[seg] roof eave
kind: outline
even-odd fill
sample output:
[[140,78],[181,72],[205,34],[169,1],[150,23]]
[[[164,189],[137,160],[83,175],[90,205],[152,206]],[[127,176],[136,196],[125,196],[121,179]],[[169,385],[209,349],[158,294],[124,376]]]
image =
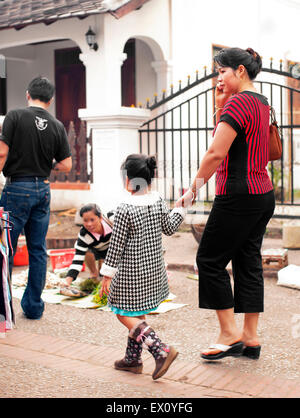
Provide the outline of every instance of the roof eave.
[[111,10],[108,12],[112,15],[117,19],[119,19],[133,11],[136,10],[140,9],[145,3],[149,1],[150,0],[131,0],[131,1],[127,3],[119,8],[113,11]]
[[33,21],[17,22],[13,24],[11,24],[7,26],[0,26],[0,30],[14,29],[18,31],[28,26],[34,25],[35,24],[39,24],[43,23],[48,26],[60,20],[62,20],[72,18],[77,18],[81,20],[82,20],[92,15],[98,14],[102,14],[104,12],[92,12],[90,13],[70,14],[62,16],[52,17],[50,19],[46,19],[44,18]]

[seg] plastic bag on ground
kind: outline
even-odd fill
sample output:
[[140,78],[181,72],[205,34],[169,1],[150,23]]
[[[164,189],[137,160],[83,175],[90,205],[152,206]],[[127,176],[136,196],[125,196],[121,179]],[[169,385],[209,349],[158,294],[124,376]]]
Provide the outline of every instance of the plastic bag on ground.
[[300,290],[300,266],[295,265],[291,264],[278,271],[278,278],[277,285],[289,287],[293,288],[298,289]]

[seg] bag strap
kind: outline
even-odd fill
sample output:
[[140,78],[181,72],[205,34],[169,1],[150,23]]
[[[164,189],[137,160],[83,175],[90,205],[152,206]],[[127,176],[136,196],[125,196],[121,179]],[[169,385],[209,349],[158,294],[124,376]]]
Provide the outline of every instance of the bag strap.
[[271,124],[275,124],[278,125],[276,118],[276,115],[274,107],[270,106],[269,105],[270,111]]
[[270,124],[277,128],[278,133],[281,138],[282,138],[282,130],[278,123],[276,119],[276,115],[275,110],[272,106],[269,106],[270,110],[270,117],[271,121]]

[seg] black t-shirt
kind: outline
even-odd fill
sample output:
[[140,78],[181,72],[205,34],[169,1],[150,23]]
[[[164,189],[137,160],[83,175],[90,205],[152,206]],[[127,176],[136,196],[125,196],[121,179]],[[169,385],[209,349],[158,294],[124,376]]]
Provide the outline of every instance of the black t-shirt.
[[31,106],[27,108],[12,110],[8,112],[4,120],[0,139],[8,145],[9,151],[7,159],[3,169],[3,173],[5,177],[12,176],[34,176],[49,177],[54,159],[58,162],[63,160],[71,155],[70,147],[67,139],[67,135],[63,124],[54,117],[46,110],[39,107]]

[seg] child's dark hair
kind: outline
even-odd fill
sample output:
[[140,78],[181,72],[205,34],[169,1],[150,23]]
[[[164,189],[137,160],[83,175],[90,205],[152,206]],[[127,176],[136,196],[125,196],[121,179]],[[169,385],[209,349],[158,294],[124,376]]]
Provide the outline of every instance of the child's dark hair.
[[240,66],[238,65],[244,65],[247,71],[248,75],[251,80],[255,79],[255,78],[260,71],[262,67],[262,62],[261,58],[258,53],[251,48],[244,50],[240,48],[225,48],[220,50],[214,58],[214,61],[221,67],[229,67],[235,70]]
[[96,216],[101,217],[101,210],[98,205],[97,205],[93,203],[90,203],[85,205],[81,208],[79,213],[81,217],[82,217],[84,213],[91,211],[96,215]]
[[127,176],[131,182],[131,186],[134,192],[142,190],[149,185],[150,185],[155,175],[155,171],[157,167],[156,160],[155,156],[149,156],[142,154],[130,154],[123,163],[121,167],[124,183]]
[[45,103],[48,103],[52,98],[54,94],[55,88],[53,84],[46,78],[41,76],[39,76],[35,78],[29,83],[27,90],[30,96],[33,100],[39,100]]

